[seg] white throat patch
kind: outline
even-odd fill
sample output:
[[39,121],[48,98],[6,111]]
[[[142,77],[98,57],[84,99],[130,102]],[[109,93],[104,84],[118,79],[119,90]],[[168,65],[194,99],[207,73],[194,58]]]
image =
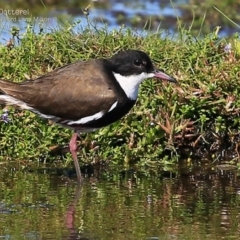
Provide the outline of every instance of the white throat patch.
[[113,72],[114,76],[129,99],[134,100],[136,100],[138,95],[139,86],[141,82],[145,79],[154,77],[154,73],[147,73],[143,72],[143,73],[137,75],[123,76],[121,74]]

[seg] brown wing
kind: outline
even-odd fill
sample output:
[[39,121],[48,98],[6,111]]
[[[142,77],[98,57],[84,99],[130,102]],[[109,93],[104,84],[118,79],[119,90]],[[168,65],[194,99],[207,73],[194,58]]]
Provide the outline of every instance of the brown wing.
[[30,106],[36,109],[42,114],[51,115],[65,119],[75,120],[98,113],[104,109],[108,111],[117,100],[117,98],[108,83],[107,77],[112,77],[112,75],[107,76],[103,71],[104,69],[104,64],[99,64],[99,62],[105,60],[90,60],[92,61],[81,62],[77,62],[57,69],[32,81],[26,81],[20,84],[9,83],[4,86],[4,84],[0,82],[0,91],[26,103]]

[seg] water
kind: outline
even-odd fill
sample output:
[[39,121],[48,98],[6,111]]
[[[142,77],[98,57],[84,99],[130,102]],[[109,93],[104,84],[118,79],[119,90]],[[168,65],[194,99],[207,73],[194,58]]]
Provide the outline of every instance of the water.
[[[44,32],[50,32],[59,28],[60,22],[73,22],[80,21],[73,30],[77,32],[81,29],[84,29],[87,25],[86,17],[82,14],[82,10],[89,4],[91,5],[89,19],[95,23],[98,28],[105,27],[110,31],[118,28],[124,24],[126,28],[130,27],[137,32],[141,32],[146,22],[151,18],[151,31],[155,31],[159,28],[168,30],[168,36],[170,32],[173,36],[177,26],[177,22],[176,17],[182,17],[182,12],[179,7],[182,4],[187,4],[187,0],[160,1],[154,0],[142,1],[144,0],[134,1],[127,1],[110,0],[106,1],[86,1],[82,8],[73,8],[71,5],[71,1],[66,1],[64,10],[56,5],[54,10],[49,8],[49,10],[47,5],[39,9],[39,12],[34,11],[34,9],[22,9],[27,11],[27,14],[18,19],[11,12],[7,16],[3,10],[17,10],[16,7],[6,7],[6,9],[0,9],[0,43],[6,44],[12,36],[11,30],[13,26],[20,29],[20,39],[25,31],[31,16],[33,16],[33,30],[35,33],[39,33],[40,29],[44,29]],[[221,36],[226,36],[240,30],[237,28],[235,29],[226,25],[225,24],[219,34]],[[183,21],[190,21],[182,24],[184,25],[190,25],[192,20],[192,16],[189,16],[189,20],[185,20]],[[216,22],[215,25],[213,22],[211,27],[214,28],[220,24]],[[103,5],[97,5],[98,2],[103,3]],[[63,14],[66,17],[62,17]]]
[[240,213],[240,180],[235,171],[221,171],[217,169],[206,169],[197,166],[194,170],[185,168],[172,175],[167,172],[147,176],[143,173],[135,171],[119,173],[113,170],[95,171],[93,176],[85,178],[84,183],[78,188],[76,184],[76,179],[70,179],[44,171],[38,172],[22,170],[19,164],[19,169],[3,164],[0,171],[0,239],[99,239],[130,239],[164,240],[207,239],[215,240],[222,239],[239,239]]
[[[98,28],[105,27],[107,26],[103,23],[105,22],[109,23],[107,27],[110,31],[120,26],[117,20],[118,13],[123,13],[126,18],[131,18],[138,14],[141,14],[145,16],[160,15],[164,16],[180,14],[181,13],[177,10],[174,11],[172,7],[168,3],[164,8],[160,8],[158,1],[139,1],[135,2],[123,1],[120,2],[112,0],[105,5],[105,9],[94,5],[94,2],[90,1],[89,2],[91,5],[89,18],[92,21],[96,20]],[[45,32],[49,32],[55,29],[58,29],[60,22],[58,17],[62,15],[69,16],[65,19],[66,21],[70,17],[72,22],[81,21],[73,30],[78,31],[80,27],[84,29],[87,25],[87,21],[85,16],[79,13],[82,13],[81,9],[76,9],[72,10],[70,1],[66,1],[66,10],[52,10],[46,11],[39,16],[33,17],[34,32],[38,33],[42,27]],[[22,34],[25,32],[27,24],[32,14],[31,10],[28,9],[29,13],[18,20],[15,16],[9,15],[7,16],[0,12],[0,42],[4,43],[11,38],[11,29],[13,26],[19,28]],[[126,21],[127,28],[129,25],[128,21]]]

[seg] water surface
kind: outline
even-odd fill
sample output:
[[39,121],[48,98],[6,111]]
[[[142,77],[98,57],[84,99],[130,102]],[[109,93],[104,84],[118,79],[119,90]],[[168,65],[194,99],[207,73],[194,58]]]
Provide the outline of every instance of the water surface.
[[21,165],[18,169],[2,165],[0,172],[0,239],[115,239],[162,239],[174,239],[178,240],[187,239],[239,239],[240,229],[240,180],[235,171],[223,171],[216,169],[205,169],[199,166],[194,170],[185,168],[176,174],[171,174],[167,172],[156,173],[149,176],[136,170],[119,172],[111,170],[97,171],[90,177],[86,177],[81,187],[77,187],[75,178],[70,179],[65,176],[58,176],[52,173],[21,170]]
[[[68,0],[53,6],[46,1],[44,6],[40,5],[32,7],[26,4],[24,7],[19,7],[11,2],[11,4],[5,3],[0,10],[0,43],[7,43],[13,36],[12,27],[20,29],[20,39],[25,32],[31,18],[32,30],[37,34],[42,31],[46,33],[60,28],[61,24],[68,25],[74,22],[78,22],[72,30],[77,33],[88,26],[88,22],[86,17],[83,13],[85,8],[90,5],[88,18],[93,25],[97,28],[104,28],[110,31],[114,29],[118,29],[120,26],[124,28],[130,28],[138,33],[143,33],[143,28],[147,31],[155,32],[161,29],[162,34],[175,36],[179,25],[177,18],[180,18],[181,25],[187,29],[192,25],[192,20],[199,21],[198,17],[203,21],[205,14],[205,10],[202,5],[202,16],[195,16],[191,9],[195,9],[197,13],[196,6],[197,3],[186,0],[167,0],[163,1],[153,0],[124,1],[112,0],[100,0],[96,1],[90,0],[82,1],[80,5],[75,6],[74,1]],[[220,13],[218,13],[216,9],[213,13],[215,19],[217,15],[217,21],[211,21],[211,16],[207,15],[204,24],[197,25],[197,32],[202,31],[206,34],[210,32],[218,26],[222,27],[219,32],[219,36],[228,36],[240,30],[236,25],[240,23],[238,17],[235,25],[228,22],[220,20],[223,16],[219,17]],[[26,10],[27,14],[19,17],[10,13],[6,15],[4,11],[14,11],[19,10]],[[232,20],[234,16],[227,16]],[[213,4],[209,1],[208,6]]]

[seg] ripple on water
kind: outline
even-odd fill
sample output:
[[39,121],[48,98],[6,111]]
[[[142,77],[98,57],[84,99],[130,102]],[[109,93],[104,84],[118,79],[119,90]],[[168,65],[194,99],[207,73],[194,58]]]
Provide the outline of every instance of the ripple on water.
[[134,170],[120,173],[116,170],[109,170],[101,172],[95,172],[96,177],[86,178],[83,184],[77,188],[76,179],[71,180],[46,171],[24,171],[14,168],[0,168],[0,238],[8,239],[81,239],[141,239],[191,239],[195,238],[200,239],[226,239],[230,236],[236,240],[239,235],[239,224],[240,214],[239,179],[235,172],[223,171],[201,168],[181,169],[172,174],[173,178],[167,177],[172,175],[161,172],[157,174],[146,176],[141,172]]

